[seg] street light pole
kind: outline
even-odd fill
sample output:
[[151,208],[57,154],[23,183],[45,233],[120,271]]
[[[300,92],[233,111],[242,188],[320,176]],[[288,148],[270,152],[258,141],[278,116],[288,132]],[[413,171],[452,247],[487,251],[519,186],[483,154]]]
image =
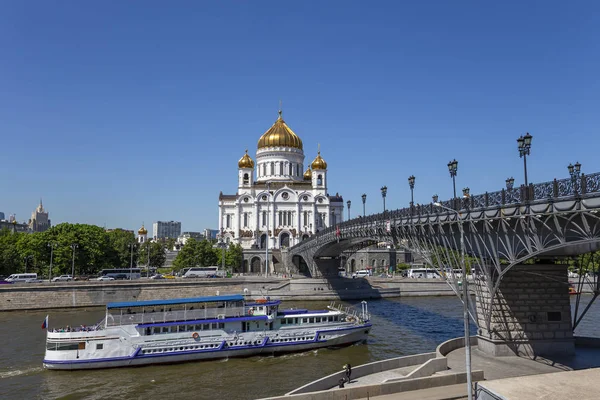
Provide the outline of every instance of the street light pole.
[[472,388],[471,365],[470,333],[469,326],[468,300],[469,298],[467,274],[466,268],[465,257],[464,230],[463,222],[458,211],[444,206],[440,202],[435,202],[434,205],[448,211],[456,214],[457,222],[459,226],[460,237],[461,257],[462,285],[463,309],[464,336],[465,344],[466,366],[467,378],[468,400],[472,400]]
[[49,281],[51,281],[52,277],[53,256],[53,249],[56,247],[57,243],[51,243],[53,242],[47,244],[47,245],[51,250],[50,258],[49,275]]
[[522,157],[524,161],[524,170],[525,186],[528,186],[527,172],[526,155],[530,155],[530,151],[532,139],[532,135],[527,132],[525,136],[521,136],[517,139],[519,152],[520,157]]
[[69,247],[71,247],[73,252],[72,261],[72,272],[71,276],[74,280],[75,278],[74,269],[75,255],[75,251],[78,247],[78,244],[74,243]]
[[408,179],[410,190],[411,188],[411,200],[410,205],[411,209],[412,209],[414,202],[414,197],[413,195],[415,183],[415,176],[413,175],[411,175]]
[[458,161],[454,159],[447,164],[449,171],[451,178],[452,176],[453,182],[453,189],[454,197],[452,198],[456,199],[456,189],[455,178],[457,174],[457,171]]
[[381,191],[383,202],[383,211],[385,214],[386,208],[386,204],[385,204],[387,192],[387,186],[383,186],[382,188],[381,186]]
[[362,194],[362,198],[363,210],[363,219],[365,216],[365,207],[367,195],[366,194]]
[[347,201],[348,213],[348,220],[350,220],[351,219],[350,214],[351,204],[351,200],[349,200]]
[[581,168],[581,164],[577,161],[574,165],[570,164],[569,163],[568,170],[572,180],[574,194],[578,194],[579,190],[578,189],[580,177]]
[[131,251],[130,260],[130,271],[129,280],[132,280],[132,276],[133,260],[133,251],[135,244],[136,243],[131,243],[130,246]]

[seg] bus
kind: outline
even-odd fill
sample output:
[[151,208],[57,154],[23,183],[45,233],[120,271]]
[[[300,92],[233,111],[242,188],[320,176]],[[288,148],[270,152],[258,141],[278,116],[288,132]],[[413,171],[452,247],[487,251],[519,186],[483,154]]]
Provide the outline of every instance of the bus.
[[141,268],[119,268],[117,269],[105,269],[101,271],[100,276],[106,276],[114,278],[116,280],[122,279],[126,280],[133,279],[137,279],[141,278]]
[[432,279],[441,278],[439,272],[434,269],[420,268],[416,268],[414,269],[410,269],[408,272],[408,277],[411,278],[427,278]]
[[225,277],[224,271],[219,270],[218,266],[210,266],[208,267],[193,267],[188,269],[183,276],[185,278],[202,278],[221,277]]

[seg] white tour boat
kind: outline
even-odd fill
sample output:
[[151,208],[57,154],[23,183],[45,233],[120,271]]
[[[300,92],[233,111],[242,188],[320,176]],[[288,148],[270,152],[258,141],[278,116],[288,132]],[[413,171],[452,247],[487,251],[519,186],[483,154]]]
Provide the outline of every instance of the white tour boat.
[[181,362],[297,352],[326,347],[342,346],[365,341],[371,328],[366,302],[362,301],[362,310],[358,312],[349,307],[343,309],[332,304],[325,310],[312,311],[305,309],[278,310],[281,302],[267,298],[246,302],[241,294],[222,296],[111,303],[107,305],[105,318],[95,327],[48,329],[43,366],[48,369],[69,370],[119,367]]

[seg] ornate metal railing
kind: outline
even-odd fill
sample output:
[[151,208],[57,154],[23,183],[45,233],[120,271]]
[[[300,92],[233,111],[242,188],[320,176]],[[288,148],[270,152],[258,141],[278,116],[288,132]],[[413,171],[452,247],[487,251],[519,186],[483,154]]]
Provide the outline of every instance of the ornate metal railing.
[[[551,201],[567,197],[581,197],[600,192],[600,173],[593,173],[588,175],[583,174],[576,178],[568,178],[535,184],[525,185],[512,189],[507,189],[461,198],[439,201],[442,206],[459,211],[470,211],[515,205],[524,203],[528,204]],[[297,245],[302,245],[330,232],[335,232],[338,228],[342,231],[346,228],[400,218],[407,218],[430,214],[440,213],[440,207],[428,204],[404,208],[352,219],[322,230],[315,235]]]

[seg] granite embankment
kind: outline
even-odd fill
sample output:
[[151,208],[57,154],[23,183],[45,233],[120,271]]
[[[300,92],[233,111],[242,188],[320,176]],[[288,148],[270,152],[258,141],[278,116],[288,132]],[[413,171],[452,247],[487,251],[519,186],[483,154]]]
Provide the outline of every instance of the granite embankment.
[[226,279],[210,279],[161,281],[141,280],[133,281],[52,283],[0,285],[0,311],[8,311],[62,308],[103,306],[110,302],[133,301],[190,297],[213,296],[219,294],[245,293],[250,299],[269,295],[272,299],[288,300],[355,300],[410,296],[430,296],[453,295],[448,285],[443,280],[434,280],[392,279],[388,278],[350,279],[343,278],[325,279],[290,279],[247,277],[238,277]]

